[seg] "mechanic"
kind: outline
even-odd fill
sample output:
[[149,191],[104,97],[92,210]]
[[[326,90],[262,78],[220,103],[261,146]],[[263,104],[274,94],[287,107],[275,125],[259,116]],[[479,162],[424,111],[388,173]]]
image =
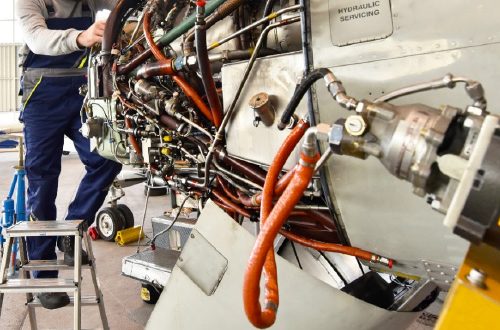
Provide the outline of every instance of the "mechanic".
[[[91,151],[89,140],[83,137],[80,131],[81,125],[80,112],[84,98],[79,94],[79,88],[86,83],[86,62],[88,49],[101,42],[105,27],[105,21],[93,21],[93,17],[99,9],[112,9],[116,0],[18,0],[15,5],[26,45],[20,52],[23,70],[22,88],[23,94],[20,120],[24,122],[24,132],[26,148],[26,170],[28,181],[28,195],[27,210],[30,215],[30,220],[56,220],[57,213],[55,202],[57,192],[65,134],[73,141],[79,156],[86,169],[86,173],[68,210],[66,220],[84,219],[90,227],[94,220],[95,214],[104,202],[109,187],[121,169],[121,165],[106,159]],[[64,264],[74,265],[74,242],[68,237],[35,237],[26,239],[29,260],[52,260],[57,259],[55,251],[56,243],[64,253]],[[41,293],[38,297],[43,307],[50,309],[60,308],[70,303],[67,293]],[[33,274],[34,278],[53,278],[58,276],[58,271],[40,271]],[[82,250],[82,263],[88,263],[88,255]]]

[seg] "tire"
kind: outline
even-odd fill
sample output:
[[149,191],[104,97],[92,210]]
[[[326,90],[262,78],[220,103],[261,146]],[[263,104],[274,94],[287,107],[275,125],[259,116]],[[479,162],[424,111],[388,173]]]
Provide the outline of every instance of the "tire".
[[141,298],[145,303],[152,304],[156,304],[160,296],[162,289],[159,289],[150,284],[142,283],[141,290],[141,295],[140,293]]
[[[167,194],[167,188],[161,187],[163,188],[159,188],[151,187],[150,189],[149,196],[162,196]],[[148,187],[146,186],[145,185],[144,191],[144,195],[147,196],[148,191]]]
[[125,219],[121,212],[117,208],[106,207],[99,211],[96,217],[96,227],[97,231],[102,239],[106,241],[114,241],[117,232],[125,228]]
[[134,225],[134,216],[132,212],[128,206],[124,204],[118,204],[117,207],[118,211],[122,214],[125,220],[125,227],[124,229],[133,227]]

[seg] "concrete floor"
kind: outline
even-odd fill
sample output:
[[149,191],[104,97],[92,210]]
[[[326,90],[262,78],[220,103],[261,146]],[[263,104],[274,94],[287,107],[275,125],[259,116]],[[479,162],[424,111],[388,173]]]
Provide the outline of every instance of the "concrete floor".
[[[123,257],[134,254],[136,250],[135,246],[120,247],[116,244],[100,240],[92,242],[96,258],[97,273],[103,292],[106,311],[111,329],[131,330],[136,329],[143,329],[154,307],[143,302],[140,297],[140,283],[136,281],[121,275],[121,262]],[[68,156],[64,156],[61,176],[59,182],[59,192],[57,200],[58,219],[63,219],[68,205],[76,191],[78,182],[84,173],[84,169],[76,154],[72,153]],[[26,310],[24,306],[25,296],[21,294],[6,294],[4,301],[4,307],[0,320],[0,329],[30,329],[29,321],[26,317]],[[36,310],[39,329],[65,329],[72,328],[73,311],[71,306],[51,311],[40,308]],[[13,173],[13,167],[17,160],[17,152],[0,152],[0,200],[6,196]],[[125,189],[126,195],[121,201],[129,206],[134,213],[136,225],[140,224],[143,216],[144,202],[143,185],[138,185]],[[150,197],[145,229],[146,234],[151,233],[150,217],[163,214],[169,203],[166,196]],[[90,306],[82,308],[82,328],[101,328],[100,317],[96,306]],[[90,295],[92,288],[89,270],[83,270],[83,295]],[[71,278],[71,273],[61,273],[60,277]]]

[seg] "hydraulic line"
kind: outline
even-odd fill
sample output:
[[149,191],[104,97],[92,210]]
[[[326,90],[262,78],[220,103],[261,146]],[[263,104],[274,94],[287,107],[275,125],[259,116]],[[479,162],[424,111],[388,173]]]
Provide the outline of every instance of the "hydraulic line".
[[[207,50],[212,50],[233,39],[259,26],[269,22],[274,19],[288,12],[299,10],[302,7],[299,5],[295,5],[280,10],[276,12],[272,13],[261,19],[247,26],[224,38],[211,44]],[[266,25],[263,29],[264,32],[268,26]],[[263,40],[263,45],[265,40],[267,40],[267,33],[266,35],[266,39]]]
[[[262,328],[267,327],[273,324],[276,316],[276,312],[279,299],[277,284],[277,274],[273,248],[272,246],[265,251],[265,263],[259,267],[258,274],[259,281],[263,265],[266,279],[266,308],[261,313],[261,307],[258,298],[260,290],[258,286],[248,289],[255,291],[249,292],[244,288],[245,310],[251,322],[256,326]],[[285,163],[294,148],[301,139],[310,125],[305,121],[301,120],[285,140],[282,146],[277,153],[268,171],[262,194],[263,198],[261,206],[261,229],[266,227],[266,222],[272,208],[272,202],[274,194],[274,186]],[[251,295],[257,293],[257,302]],[[247,282],[247,278],[245,275],[245,286]],[[248,293],[251,297],[245,297]]]
[[[229,0],[224,3],[218,8],[209,16],[207,16],[206,21],[206,29],[208,29],[214,25],[218,22],[231,14],[247,0]],[[185,39],[183,43],[183,51],[186,56],[190,55],[193,51],[193,41],[195,37],[195,31],[191,30],[186,34]]]
[[326,86],[332,96],[339,105],[349,110],[353,110],[356,108],[358,101],[347,95],[342,83],[329,69],[321,68],[308,73],[297,87],[280,120],[277,126],[279,130],[282,130],[288,126],[293,115],[296,109],[303,97],[309,90],[316,81],[322,78],[324,79]]
[[237,212],[246,217],[253,220],[254,216],[252,214],[240,206],[233,202],[229,199],[222,193],[218,190],[214,188],[211,192],[211,194],[228,206],[230,207]]
[[233,193],[227,183],[219,176],[217,176],[217,181],[223,190],[225,194],[229,197],[230,197],[233,202],[239,202],[240,200],[240,198]]
[[103,90],[103,96],[108,97],[112,95],[112,82],[110,78],[111,74],[111,63],[110,65],[112,47],[118,38],[123,23],[123,19],[130,10],[141,4],[135,0],[119,0],[109,15],[103,35],[101,51],[101,58],[103,66],[102,78]]
[[[195,25],[196,18],[196,14],[192,14],[188,18],[178,25],[169,31],[159,39],[158,44],[160,46],[165,46],[169,44],[173,41],[187,32]],[[217,8],[223,4],[227,0],[212,0],[206,3],[205,10],[206,15],[209,15],[214,12]]]
[[183,91],[186,96],[191,99],[204,116],[212,122],[214,122],[211,111],[203,101],[196,91],[183,79],[179,76],[175,74],[171,65],[172,60],[167,58],[163,53],[159,47],[155,42],[150,32],[151,24],[152,12],[153,8],[149,8],[151,9],[145,14],[143,25],[144,34],[147,42],[152,52],[155,57],[160,63],[165,65],[165,74],[172,75],[172,78]]
[[[191,29],[195,24],[196,18],[196,14],[193,14],[181,23],[172,29],[167,33],[161,37],[158,43],[159,47],[167,46],[173,41]],[[117,72],[120,74],[128,74],[136,68],[141,64],[145,62],[153,53],[151,48],[141,53],[131,60],[125,65],[117,67]],[[222,4],[227,0],[213,0],[208,2],[205,10],[207,15],[212,13]],[[127,0],[137,5],[141,2],[134,0]],[[109,51],[111,51],[111,47],[109,47]]]
[[292,97],[284,111],[280,120],[277,126],[279,130],[282,130],[288,126],[291,119],[296,109],[303,97],[305,95],[315,82],[323,78],[328,72],[326,69],[318,69],[309,73],[300,83],[297,87]]
[[212,75],[207,48],[207,44],[206,25],[204,17],[205,15],[205,4],[199,0],[197,3],[197,19],[195,27],[195,31],[197,55],[197,59],[203,85],[211,111],[214,124],[217,129],[220,125],[222,120],[222,108],[221,104]]
[[249,320],[255,327],[262,328],[266,328],[274,324],[279,304],[279,296],[276,276],[267,276],[265,286],[266,298],[264,307],[263,309],[259,301],[260,293],[260,281],[263,269],[269,258],[270,253],[274,256],[273,243],[276,236],[295,206],[302,197],[314,173],[314,166],[319,157],[317,150],[310,152],[303,147],[299,164],[290,183],[281,196],[265,221],[261,213],[261,230],[258,236],[248,263],[244,278],[243,289],[243,297],[245,312]]
[[390,268],[392,268],[394,260],[388,259],[358,248],[338,244],[326,243],[308,239],[304,237],[297,235],[285,230],[281,230],[280,233],[287,238],[304,246],[320,251],[339,253],[352,256],[374,263],[380,263]]
[[183,91],[193,102],[207,119],[213,123],[214,121],[212,114],[210,110],[196,91],[182,78],[179,76],[175,75],[171,77]]
[[222,148],[217,148],[215,151],[215,155],[219,161],[220,161],[225,165],[231,168],[235,173],[241,173],[245,176],[249,178],[257,184],[263,187],[265,180],[266,172],[259,167],[252,164],[246,163],[244,161],[228,156]]
[[[132,146],[134,150],[139,157],[142,157],[142,152],[141,148],[138,143],[136,138],[133,134],[129,134],[129,142]],[[128,129],[132,128],[131,121],[129,118],[125,118],[125,125],[127,129]]]
[[300,20],[300,17],[293,17],[288,19],[272,24],[262,31],[255,47],[255,50],[247,65],[238,89],[231,104],[225,114],[222,123],[217,132],[208,153],[205,165],[205,179],[204,184],[208,186],[208,176],[209,170],[213,157],[214,150],[217,145],[222,139],[225,129],[236,108],[236,105],[242,92],[261,49],[263,41],[271,30],[281,26],[291,24]]

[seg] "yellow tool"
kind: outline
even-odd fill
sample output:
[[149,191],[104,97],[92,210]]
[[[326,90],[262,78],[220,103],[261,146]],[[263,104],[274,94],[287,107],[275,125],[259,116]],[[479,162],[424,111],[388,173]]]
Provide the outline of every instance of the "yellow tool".
[[140,234],[140,239],[144,238],[144,233],[142,230],[141,226],[137,226],[133,227],[118,231],[115,237],[115,241],[118,245],[123,246],[129,243],[133,242],[137,242],[139,240],[139,236]]

